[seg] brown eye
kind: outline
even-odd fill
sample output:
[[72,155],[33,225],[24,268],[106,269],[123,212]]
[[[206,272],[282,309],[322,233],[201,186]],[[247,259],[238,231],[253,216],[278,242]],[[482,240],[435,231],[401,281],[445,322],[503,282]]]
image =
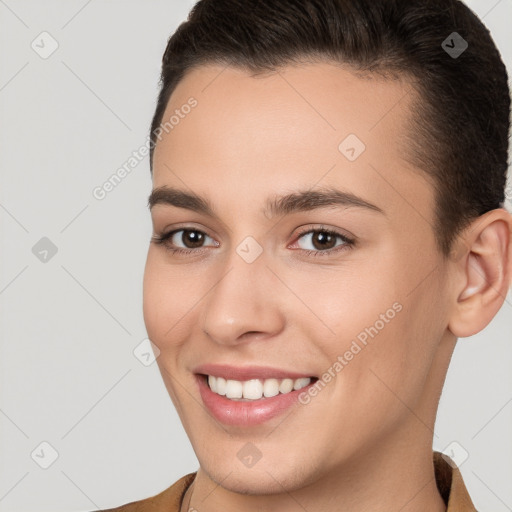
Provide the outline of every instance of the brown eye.
[[[341,239],[343,243],[342,245],[351,242],[348,238],[336,232],[323,229],[314,229],[302,234],[299,239],[309,236],[310,242],[314,249],[319,251],[332,249],[336,247],[336,243],[337,239]],[[302,248],[308,251],[308,248]]]
[[201,247],[201,244],[204,242],[205,234],[200,231],[187,229],[183,229],[185,230],[180,230],[175,232],[175,234],[180,232],[184,233],[179,238],[185,246],[187,248],[192,248],[192,249]]
[[[301,248],[306,251],[307,254],[317,255],[319,253],[329,253],[336,252],[339,248],[340,250],[352,246],[354,242],[346,236],[332,230],[320,228],[316,229],[311,229],[300,234],[298,240],[308,237],[312,249],[305,247]],[[337,240],[341,240],[341,244],[336,244]]]
[[[160,235],[154,235],[151,240],[158,245],[162,245],[171,252],[185,254],[198,252],[202,249],[205,238],[212,238],[200,230],[182,228]],[[182,243],[182,247],[178,245]]]
[[323,231],[317,231],[312,233],[311,241],[314,248],[319,250],[330,249],[334,248],[336,245],[336,235]]

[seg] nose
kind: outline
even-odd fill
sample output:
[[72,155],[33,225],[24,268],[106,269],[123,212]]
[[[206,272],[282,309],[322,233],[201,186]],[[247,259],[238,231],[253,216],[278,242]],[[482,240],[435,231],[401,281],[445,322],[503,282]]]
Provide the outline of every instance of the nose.
[[235,252],[224,267],[224,271],[203,302],[203,329],[212,340],[219,344],[226,345],[236,345],[257,339],[263,339],[277,335],[282,329],[284,325],[284,312],[281,306],[285,293],[285,289],[280,281],[268,267],[263,254],[251,263],[248,263]]

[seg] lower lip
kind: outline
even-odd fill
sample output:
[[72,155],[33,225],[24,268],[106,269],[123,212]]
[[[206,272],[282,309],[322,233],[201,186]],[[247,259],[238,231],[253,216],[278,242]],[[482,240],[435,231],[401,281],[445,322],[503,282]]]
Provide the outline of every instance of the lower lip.
[[261,424],[281,414],[294,404],[298,403],[298,397],[300,393],[307,391],[310,386],[314,385],[314,382],[298,390],[268,398],[264,398],[252,401],[239,401],[231,400],[212,391],[206,381],[204,375],[196,375],[202,400],[207,408],[217,420],[227,425],[240,426],[249,426]]

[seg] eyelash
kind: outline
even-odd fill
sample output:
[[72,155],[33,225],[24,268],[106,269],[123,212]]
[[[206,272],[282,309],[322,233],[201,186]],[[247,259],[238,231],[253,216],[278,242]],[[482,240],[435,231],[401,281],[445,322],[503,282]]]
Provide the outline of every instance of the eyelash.
[[[344,243],[341,245],[334,248],[322,251],[320,250],[311,250],[299,249],[302,251],[308,256],[319,257],[328,257],[343,251],[351,249],[355,244],[356,241],[336,231],[321,226],[320,228],[310,229],[306,229],[298,233],[297,240],[298,240],[303,236],[311,233],[315,233],[319,232],[331,235],[340,238]],[[204,235],[209,236],[202,231],[194,228],[181,227],[181,228],[159,235],[153,235],[151,241],[156,244],[163,246],[174,254],[180,254],[185,255],[199,252],[204,248],[192,249],[174,248],[169,246],[166,242],[175,234],[181,231],[188,231],[200,233]]]

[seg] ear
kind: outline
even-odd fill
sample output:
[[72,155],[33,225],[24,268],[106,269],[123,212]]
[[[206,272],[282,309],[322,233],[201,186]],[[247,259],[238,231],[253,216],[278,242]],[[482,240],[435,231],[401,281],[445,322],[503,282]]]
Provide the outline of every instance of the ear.
[[477,333],[487,326],[497,313],[505,300],[511,285],[512,267],[512,214],[501,208],[492,210],[479,217],[466,229],[456,245],[458,255],[454,262],[456,269],[454,283],[454,302],[448,325],[449,330],[457,337],[467,337]]

